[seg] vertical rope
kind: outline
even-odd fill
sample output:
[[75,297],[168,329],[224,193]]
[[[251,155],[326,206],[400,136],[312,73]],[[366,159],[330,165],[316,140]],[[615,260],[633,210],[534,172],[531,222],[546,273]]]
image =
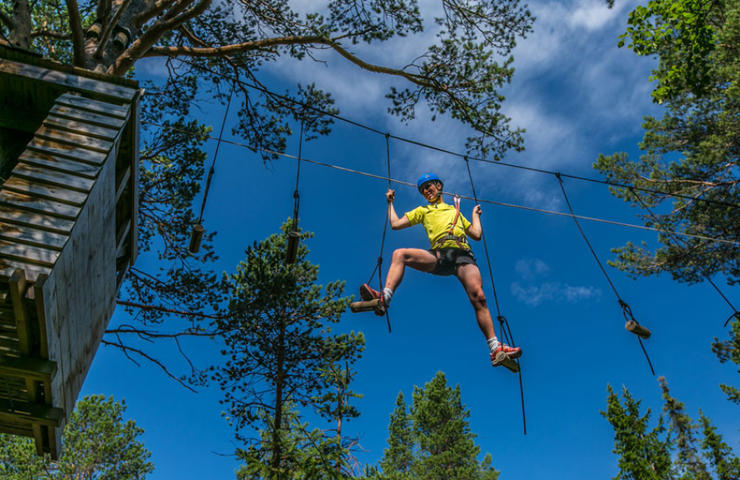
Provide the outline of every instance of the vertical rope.
[[206,185],[198,219],[198,224],[202,223],[203,215],[211,184],[212,178],[215,172],[215,165],[219,149],[231,102],[235,88],[235,84],[234,84],[229,95],[220,130],[214,155],[209,170],[206,182]]
[[[592,255],[614,293],[622,310],[623,315],[626,320],[632,320],[639,325],[639,323],[634,317],[628,304],[622,299],[604,267],[576,217],[573,209],[566,192],[563,181],[560,174],[556,172],[555,176],[559,182],[560,187],[567,206],[576,225],[582,237],[586,243]],[[637,336],[639,344],[643,352],[653,376],[655,376],[655,373],[652,362],[644,345],[641,338]]]
[[[481,240],[483,243],[489,275],[492,287],[499,325],[499,329],[503,342],[512,346],[516,346],[508,320],[502,315],[496,290],[494,278],[492,270],[492,264],[481,223]],[[527,432],[526,423],[525,402],[523,384],[522,369],[518,360],[513,360],[519,368],[518,372],[523,428],[524,436]],[[476,206],[478,203],[478,199],[472,174],[469,164],[469,160],[466,155],[464,158],[474,199]]]
[[300,175],[302,155],[302,147],[304,131],[304,121],[301,120],[299,137],[298,154],[297,159],[296,176],[295,189],[293,194],[294,200],[293,223],[292,227],[293,231],[297,231],[298,223],[299,205],[300,201],[299,188]]

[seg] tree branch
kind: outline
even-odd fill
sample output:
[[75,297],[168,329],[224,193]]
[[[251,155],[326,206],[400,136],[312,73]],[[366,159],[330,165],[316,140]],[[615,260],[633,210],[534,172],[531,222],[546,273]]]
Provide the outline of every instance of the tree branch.
[[134,353],[146,359],[155,364],[168,376],[179,383],[185,388],[195,393],[199,393],[195,389],[185,383],[182,379],[177,377],[160,361],[139,349],[125,345],[121,342],[117,343],[108,341],[104,339],[100,343],[121,349],[126,356],[128,358],[137,365],[139,365],[129,354],[129,352]]
[[107,43],[124,10],[127,8],[131,0],[123,0],[119,7],[110,20],[105,26],[99,40],[98,46],[94,55],[97,59],[101,57]]
[[143,57],[146,52],[166,33],[177,28],[188,21],[204,12],[210,4],[212,0],[200,0],[196,5],[173,18],[157,22],[151,27],[138,39],[131,44],[116,60],[108,69],[108,73],[114,75],[122,75],[132,67],[136,60]]
[[173,57],[180,56],[213,57],[260,49],[283,45],[302,45],[315,44],[328,46],[352,63],[367,71],[402,77],[417,85],[424,87],[434,88],[435,84],[420,76],[398,69],[391,68],[366,62],[347,50],[334,40],[321,36],[286,36],[228,45],[219,47],[205,48],[182,46],[153,47],[143,56],[164,56]]
[[81,67],[85,67],[85,59],[84,42],[80,15],[77,0],[65,0],[68,9],[70,29],[72,33],[73,51],[73,62],[75,66]]
[[222,315],[210,314],[172,309],[160,306],[140,304],[121,300],[116,300],[116,303],[119,305],[148,310],[153,310],[185,316],[193,316],[218,320],[232,317],[235,314]]
[[39,30],[31,32],[31,38],[36,38],[40,37],[51,38],[62,40],[67,40],[71,39],[71,35],[66,33],[59,32],[43,29],[45,30]]

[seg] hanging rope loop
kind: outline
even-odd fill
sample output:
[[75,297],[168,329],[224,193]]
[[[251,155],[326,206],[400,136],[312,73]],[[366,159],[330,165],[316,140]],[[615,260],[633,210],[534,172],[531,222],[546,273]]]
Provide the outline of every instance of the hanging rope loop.
[[651,334],[649,330],[639,324],[632,313],[631,309],[627,303],[623,300],[600,260],[579,222],[575,214],[565,189],[563,181],[559,172],[554,174],[558,180],[563,196],[572,218],[593,257],[611,288],[621,308],[626,321],[625,328],[630,332],[635,334],[650,368],[652,375],[656,375],[650,358],[642,341],[643,338],[648,338]]
[[298,228],[300,197],[299,193],[300,171],[302,156],[302,147],[304,131],[304,121],[301,119],[300,127],[298,151],[296,171],[296,177],[295,188],[293,194],[294,202],[293,217],[290,229],[288,233],[288,241],[286,255],[286,263],[291,264],[295,263],[297,258],[300,236]]
[[211,184],[215,171],[215,164],[217,159],[220,146],[231,103],[236,85],[234,81],[228,99],[217,141],[215,152],[208,172],[203,197],[197,222],[192,229],[188,250],[194,254],[199,252],[202,240],[205,230],[202,224],[204,212],[210,189]]

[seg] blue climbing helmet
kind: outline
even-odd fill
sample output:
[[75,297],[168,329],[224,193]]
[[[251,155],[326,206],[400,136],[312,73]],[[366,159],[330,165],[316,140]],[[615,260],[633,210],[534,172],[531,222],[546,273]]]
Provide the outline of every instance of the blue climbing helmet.
[[443,185],[442,180],[434,173],[429,172],[424,174],[418,179],[417,184],[417,188],[421,193],[422,186],[428,182],[432,181],[436,181]]

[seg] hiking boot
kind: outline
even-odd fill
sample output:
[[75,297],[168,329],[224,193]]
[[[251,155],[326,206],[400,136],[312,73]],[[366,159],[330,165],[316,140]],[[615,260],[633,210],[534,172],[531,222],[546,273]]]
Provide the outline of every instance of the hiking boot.
[[382,293],[372,288],[366,284],[362,284],[360,288],[360,296],[364,301],[379,300],[379,304],[374,308],[375,315],[381,316],[385,315],[387,309],[387,305],[385,304],[384,297]]

